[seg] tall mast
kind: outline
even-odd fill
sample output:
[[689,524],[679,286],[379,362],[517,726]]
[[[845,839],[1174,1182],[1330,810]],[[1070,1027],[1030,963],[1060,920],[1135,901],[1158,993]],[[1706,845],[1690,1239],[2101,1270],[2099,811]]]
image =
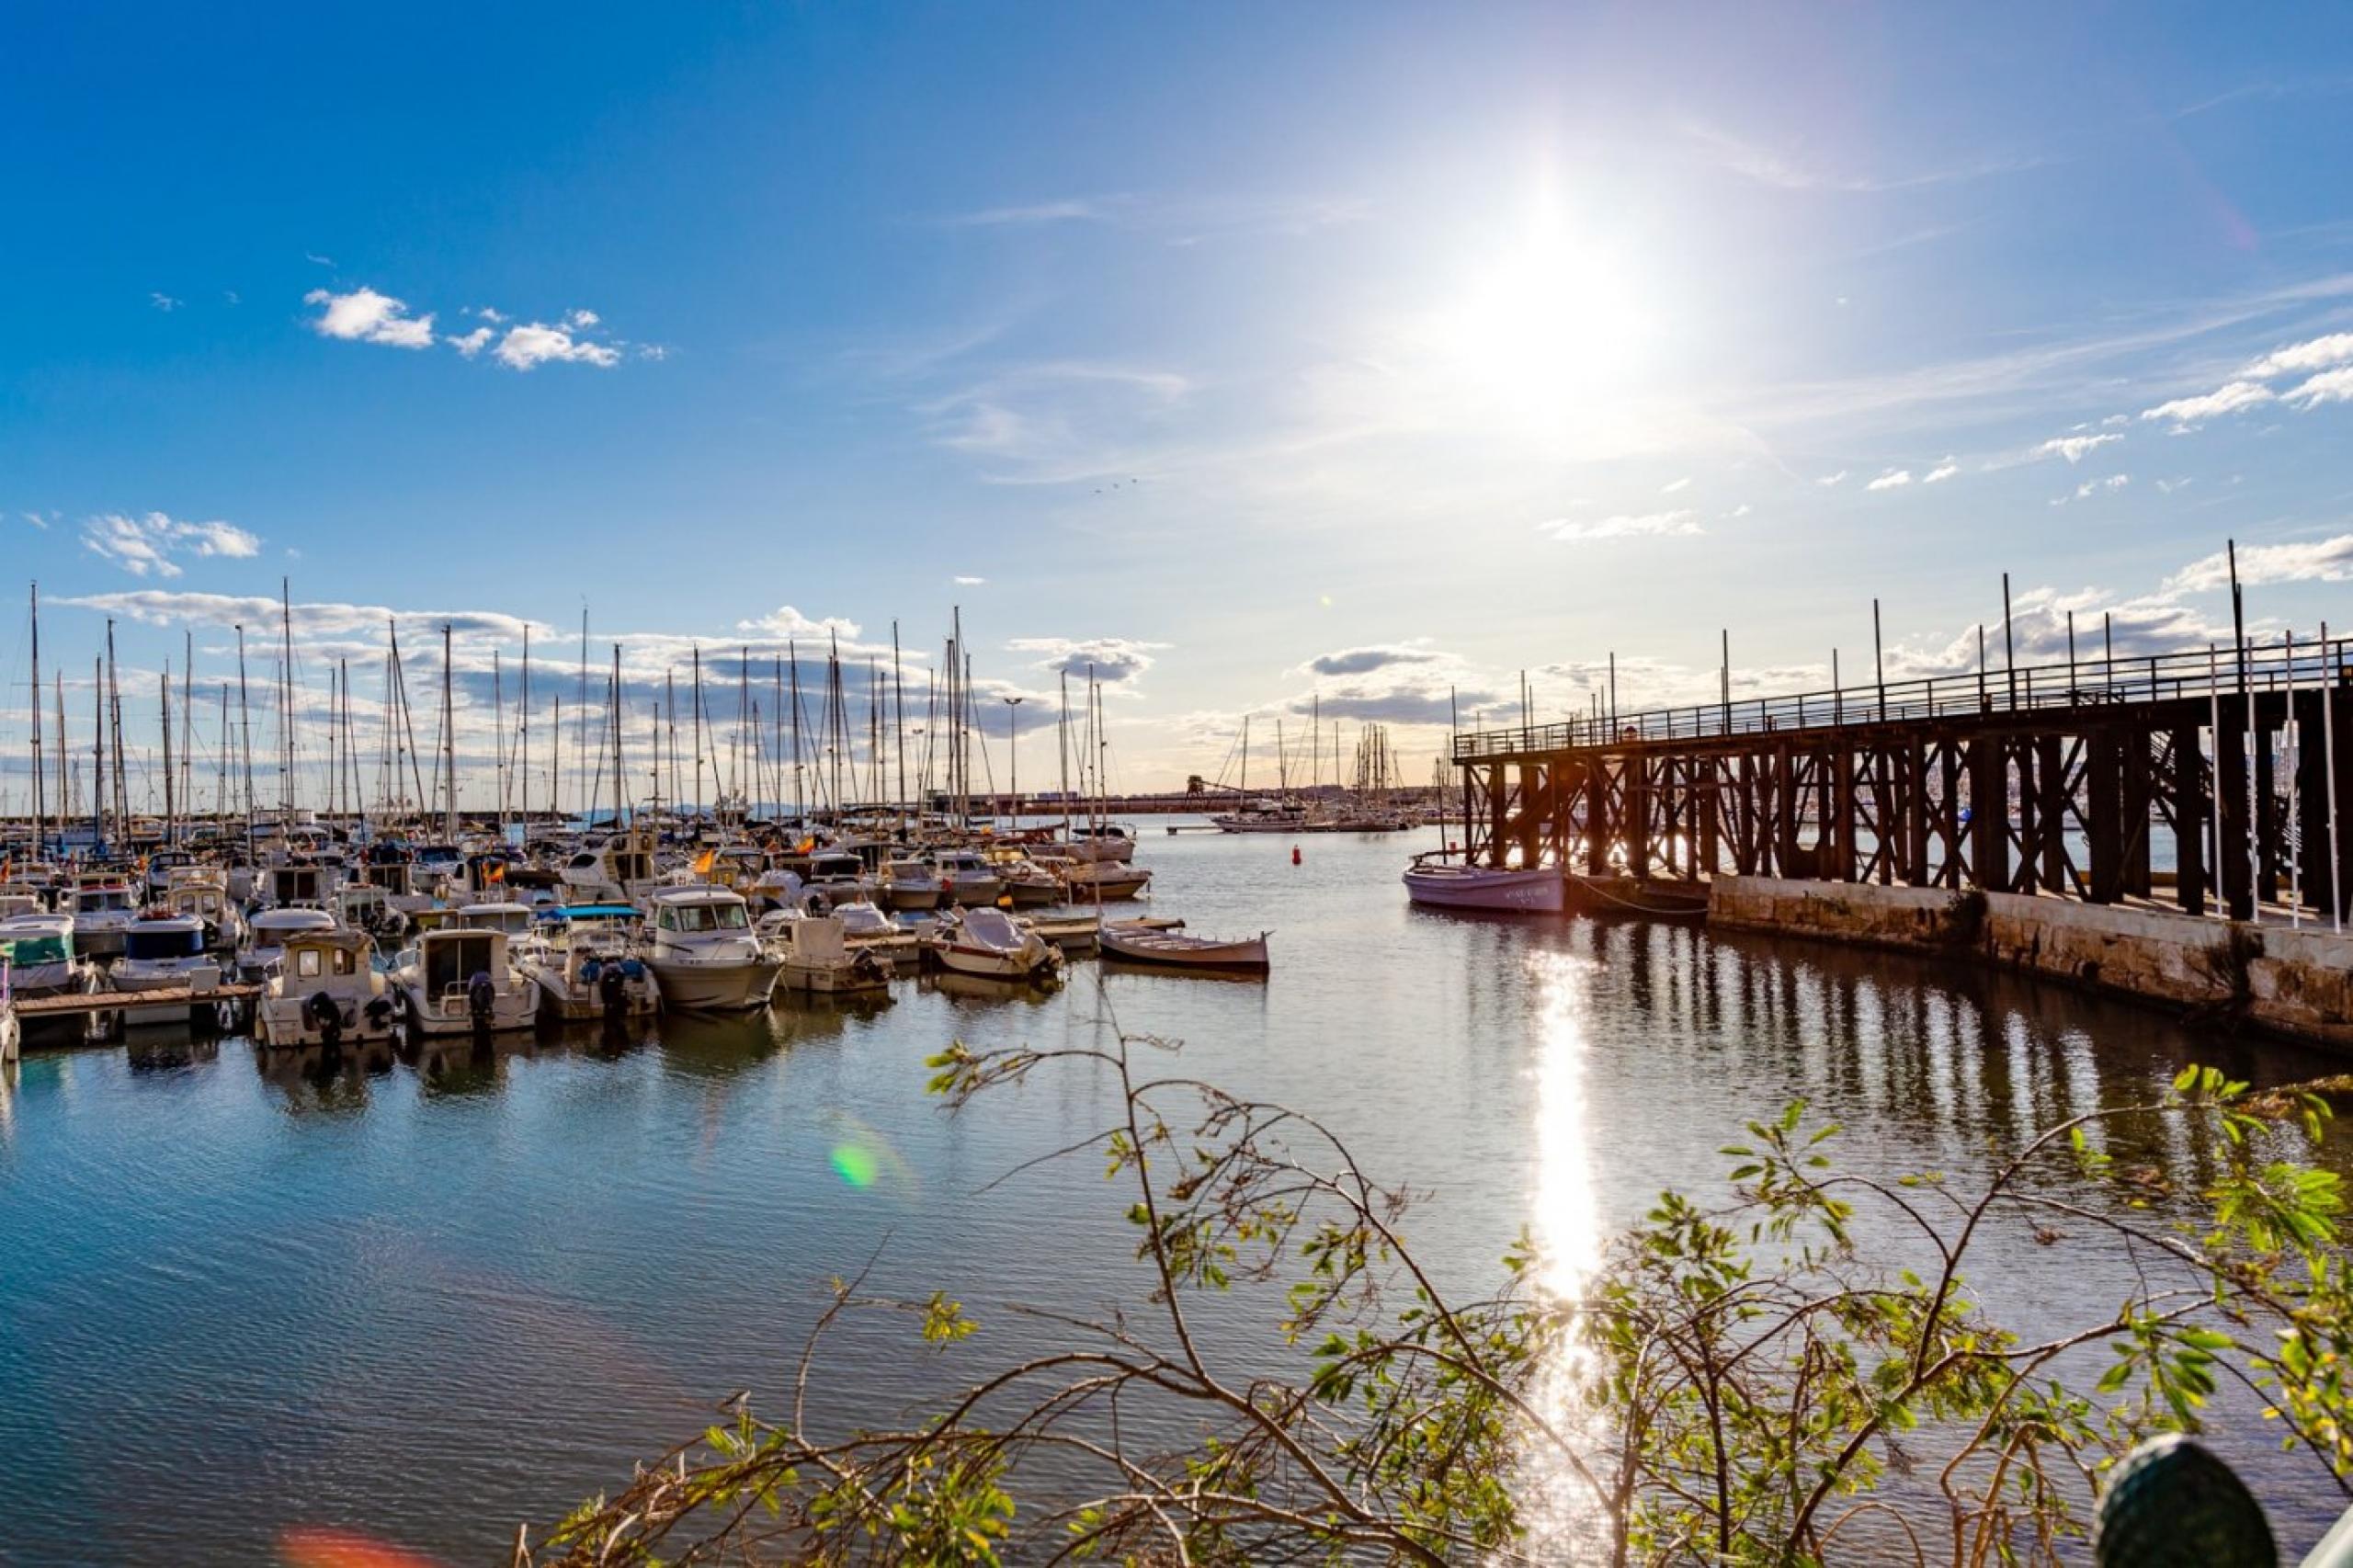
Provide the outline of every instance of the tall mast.
[[[677,756],[674,667],[665,667],[663,709],[664,721],[666,726],[666,742],[671,813],[674,822],[681,801]],[[656,791],[661,790],[657,772]]]
[[612,758],[616,786],[615,824],[618,830],[623,824],[628,807],[623,758],[623,708],[620,665],[621,648],[618,642],[613,646],[613,671]]
[[898,621],[892,621],[893,682],[893,749],[896,765],[896,797],[899,807],[901,830],[904,834],[904,812],[907,798],[904,744],[904,699],[903,662],[901,655]]
[[[183,817],[194,817],[196,801],[192,774],[193,754],[193,629],[186,629],[184,632],[184,657],[181,686],[182,696],[181,711],[180,786],[179,794]],[[184,834],[189,824],[183,823]]]
[[806,815],[801,724],[801,702],[798,679],[797,643],[789,638],[788,646],[790,677],[792,769],[795,815]]
[[519,702],[519,756],[517,770],[518,783],[517,797],[524,825],[524,836],[528,842],[531,780],[529,767],[529,627],[527,621],[522,631],[522,665]]
[[494,787],[496,832],[503,844],[506,832],[507,778],[503,699],[503,669],[500,651],[494,647]]
[[101,851],[106,847],[106,769],[107,729],[105,674],[103,661],[94,659],[94,763],[91,797],[93,818],[94,845]]
[[1067,699],[1067,668],[1060,672],[1060,700],[1058,711],[1058,749],[1060,767],[1060,790],[1063,811],[1063,840],[1066,845],[1071,837],[1070,790]]
[[69,743],[61,670],[52,676],[55,689],[57,784],[57,816],[62,841],[63,822],[71,813],[68,770],[69,763]]
[[691,696],[693,711],[690,741],[694,756],[696,807],[699,819],[701,811],[703,792],[702,779],[703,763],[703,710],[699,643],[691,648],[692,665]]
[[46,824],[45,780],[43,764],[39,629],[38,585],[36,581],[30,588],[31,618],[31,670],[30,697],[31,721],[31,758],[34,809],[34,857],[39,859],[42,852]]
[[282,636],[280,689],[280,729],[281,815],[282,830],[288,833],[290,840],[294,811],[294,766],[295,758],[293,698],[290,633],[290,589],[289,579],[281,577]]
[[575,709],[575,727],[578,732],[574,753],[577,768],[585,789],[586,767],[586,721],[587,667],[589,624],[588,608],[584,598],[582,613],[577,698]]
[[453,625],[445,621],[444,637],[442,713],[443,766],[445,772],[445,839],[454,845],[459,835],[454,726],[453,674],[451,662],[453,651]]
[[176,797],[175,791],[174,763],[172,747],[171,702],[171,684],[168,660],[166,660],[161,680],[160,718],[163,761],[165,845],[176,843]]
[[129,812],[126,779],[126,754],[122,735],[118,661],[115,647],[113,620],[109,618],[107,635],[107,682],[108,744],[113,755],[113,794],[115,832],[127,840],[129,836]]

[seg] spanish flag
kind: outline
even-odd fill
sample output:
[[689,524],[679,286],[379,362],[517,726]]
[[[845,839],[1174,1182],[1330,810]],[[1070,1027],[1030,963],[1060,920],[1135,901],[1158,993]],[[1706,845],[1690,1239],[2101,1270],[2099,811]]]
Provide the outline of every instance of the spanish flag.
[[692,865],[696,875],[708,875],[711,869],[715,859],[715,847],[704,851]]
[[487,866],[484,875],[484,880],[489,882],[503,882],[506,875],[506,864],[502,861],[494,861]]

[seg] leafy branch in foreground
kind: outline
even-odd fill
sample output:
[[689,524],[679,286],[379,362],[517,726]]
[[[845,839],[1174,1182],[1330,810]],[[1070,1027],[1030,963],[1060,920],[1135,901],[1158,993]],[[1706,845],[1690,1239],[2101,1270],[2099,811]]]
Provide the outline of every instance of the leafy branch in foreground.
[[[1149,1312],[1092,1319],[1016,1306],[1060,1346],[997,1367],[901,1427],[820,1431],[808,1398],[827,1332],[852,1308],[906,1312],[938,1353],[987,1344],[958,1301],[875,1301],[858,1280],[835,1281],[777,1420],[732,1400],[723,1421],[556,1525],[538,1551],[541,1565],[738,1562],[1519,1563],[1579,1559],[1631,1562],[2057,1562],[2108,1466],[2143,1435],[2197,1428],[2222,1387],[2234,1383],[2341,1488],[2353,1464],[2345,1362],[2353,1335],[2353,1289],[2337,1251],[2338,1181],[2294,1156],[2321,1139],[2328,1108],[2316,1096],[2250,1095],[2214,1070],[2188,1069],[2161,1099],[2063,1120],[2010,1152],[1972,1193],[1932,1173],[1889,1182],[1833,1165],[1835,1126],[1810,1127],[1799,1104],[1728,1148],[1730,1195],[1713,1208],[1669,1191],[1568,1289],[1553,1289],[1524,1238],[1489,1295],[1454,1299],[1421,1266],[1399,1232],[1407,1195],[1371,1181],[1332,1130],[1307,1115],[1145,1068],[1175,1057],[1165,1042],[1124,1035],[1110,1048],[941,1053],[929,1087],[954,1108],[1045,1069],[1100,1069],[1119,1082],[1118,1119],[1040,1161],[1096,1153],[1128,1193]],[[2103,1251],[2137,1284],[2114,1311],[2035,1338],[1992,1321],[1963,1268],[1997,1232]],[[2153,1171],[2120,1171],[2102,1144],[2156,1118],[2190,1123],[2212,1143],[2218,1172],[2191,1226],[2158,1218],[2172,1196]],[[1246,1368],[1204,1347],[1194,1310],[1204,1292],[1265,1292],[1279,1337]]]

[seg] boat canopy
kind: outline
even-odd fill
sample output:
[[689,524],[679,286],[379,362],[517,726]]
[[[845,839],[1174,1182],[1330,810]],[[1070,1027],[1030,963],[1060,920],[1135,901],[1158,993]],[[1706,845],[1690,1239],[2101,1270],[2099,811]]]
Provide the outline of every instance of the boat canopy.
[[1023,938],[1020,932],[1004,913],[994,908],[979,907],[967,912],[962,918],[963,935],[979,945],[1010,950],[1021,947]]
[[642,914],[633,904],[607,903],[559,906],[540,913],[538,918],[543,922],[569,920],[582,920],[642,919]]

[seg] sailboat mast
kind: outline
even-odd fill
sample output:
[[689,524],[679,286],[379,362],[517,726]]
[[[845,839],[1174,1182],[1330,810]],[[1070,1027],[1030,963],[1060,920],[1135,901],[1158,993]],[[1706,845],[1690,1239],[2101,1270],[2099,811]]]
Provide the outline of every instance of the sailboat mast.
[[531,777],[529,766],[529,627],[528,621],[522,629],[522,661],[518,703],[519,732],[518,736],[519,754],[516,771],[517,782],[517,801],[524,825],[524,837],[528,841],[529,834]]
[[903,664],[901,654],[898,622],[894,619],[892,626],[893,681],[893,748],[897,775],[895,794],[899,810],[901,834],[904,834],[904,811],[907,800],[904,741],[904,698]]
[[453,645],[453,625],[445,621],[442,669],[442,725],[445,814],[445,842],[455,844],[459,835],[454,726],[453,674],[451,663]]
[[623,707],[620,664],[621,650],[620,642],[613,643],[613,663],[612,757],[616,788],[615,823],[617,829],[623,824],[628,812],[627,790],[625,781],[623,744]]
[[701,813],[703,791],[702,780],[703,764],[703,705],[699,644],[692,648],[692,725],[690,740],[694,757],[696,806],[698,819]]
[[494,787],[496,832],[503,844],[506,835],[507,777],[503,699],[503,669],[500,651],[494,647]]
[[795,815],[805,815],[806,808],[802,743],[801,703],[798,676],[797,644],[788,638],[788,657],[790,670],[791,742],[794,806]]
[[576,769],[582,779],[582,788],[585,789],[586,767],[587,661],[588,655],[589,620],[588,608],[584,598],[582,612],[577,697],[575,707],[575,727],[578,733],[574,747]]
[[1058,712],[1058,748],[1060,770],[1060,791],[1063,812],[1063,837],[1065,844],[1070,841],[1071,831],[1067,692],[1068,671],[1064,669],[1060,674],[1060,696]]
[[168,845],[176,843],[176,798],[175,790],[174,761],[172,748],[170,664],[166,660],[161,680],[160,718],[162,744],[165,808],[165,843]]
[[94,762],[92,796],[94,844],[102,851],[106,846],[106,760],[107,740],[105,673],[102,660],[94,660]]
[[34,857],[40,858],[46,828],[46,805],[42,744],[38,595],[38,585],[36,581],[30,587],[31,620],[31,673],[30,694],[31,723],[31,758],[34,809]]
[[[184,631],[184,657],[181,685],[182,698],[181,711],[180,788],[179,792],[184,818],[194,818],[196,803],[192,773],[193,755],[193,632],[190,629]],[[184,823],[184,832],[190,825]]]
[[281,785],[281,834],[290,844],[290,830],[295,811],[293,684],[290,635],[290,585],[289,578],[281,577],[282,636],[279,704],[279,742]]

